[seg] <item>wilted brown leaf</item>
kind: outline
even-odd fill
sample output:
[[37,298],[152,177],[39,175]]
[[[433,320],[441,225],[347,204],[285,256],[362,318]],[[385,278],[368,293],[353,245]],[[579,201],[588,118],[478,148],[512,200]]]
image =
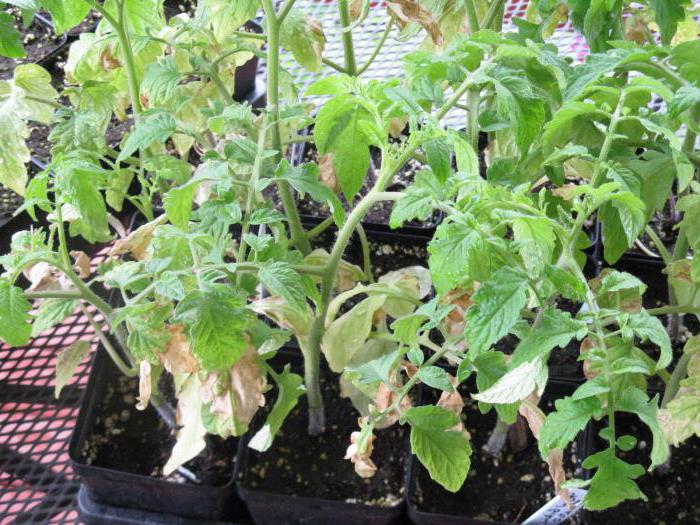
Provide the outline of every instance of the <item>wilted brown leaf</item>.
[[139,375],[139,392],[138,401],[136,407],[139,410],[145,410],[147,407],[150,399],[152,386],[151,375],[151,364],[145,360],[140,362]]
[[[572,508],[572,503],[569,491],[560,486],[566,481],[566,475],[563,466],[563,451],[555,449],[549,453],[546,461],[548,465],[549,471],[555,486],[555,491],[566,503],[569,508]],[[519,412],[526,420],[534,437],[539,440],[540,432],[546,416],[538,406],[539,398],[534,392],[529,397],[522,401],[519,410]]]
[[245,354],[235,363],[231,369],[231,390],[233,395],[234,409],[234,417],[241,423],[247,425],[252,419],[259,407],[263,407],[265,403],[264,393],[266,389],[266,376],[262,373],[257,363],[257,353],[254,347],[249,346]]
[[349,7],[349,13],[351,21],[357,21],[362,13],[363,0],[350,0],[348,7]]
[[74,259],[75,263],[74,268],[78,273],[81,278],[88,278],[91,274],[90,260],[86,253],[82,251],[71,251],[70,254]]
[[120,68],[122,65],[120,61],[116,57],[113,53],[112,45],[107,45],[103,50],[100,55],[100,64],[104,70],[111,70]]
[[340,185],[333,164],[333,153],[328,153],[318,158],[319,174],[319,178],[321,183],[335,193],[340,192]]
[[199,364],[192,351],[192,349],[187,337],[183,332],[183,326],[179,324],[174,325],[169,325],[167,329],[171,336],[165,347],[165,351],[156,353],[158,358],[164,366],[166,370],[172,374],[176,374],[193,373],[199,371]]
[[434,44],[440,47],[444,41],[437,21],[430,12],[414,0],[397,0],[392,2],[386,1],[387,8],[396,15],[397,25],[401,28],[405,27],[408,23],[413,22],[417,23],[423,27],[429,34]]
[[[373,451],[373,443],[375,439],[374,434],[370,434],[364,443],[358,443],[362,434],[359,430],[351,433],[351,443],[346,452],[345,459],[349,459],[354,465],[355,471],[361,478],[370,478],[374,476],[377,470],[376,466],[371,459],[371,455]],[[358,421],[361,427],[367,422],[367,418],[360,418]]]
[[122,239],[116,241],[114,245],[109,252],[109,256],[117,256],[131,253],[136,260],[142,260],[146,258],[147,254],[147,248],[152,238],[153,234],[156,228],[167,221],[167,216],[164,214],[154,220],[138,228]]

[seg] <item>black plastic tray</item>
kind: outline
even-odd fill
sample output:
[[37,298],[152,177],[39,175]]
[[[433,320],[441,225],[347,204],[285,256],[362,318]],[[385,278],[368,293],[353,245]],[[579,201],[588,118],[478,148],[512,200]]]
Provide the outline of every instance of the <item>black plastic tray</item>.
[[246,517],[245,509],[237,495],[232,471],[230,479],[224,486],[215,487],[185,483],[176,483],[144,476],[86,464],[81,455],[85,441],[88,437],[99,411],[101,399],[109,381],[111,370],[114,366],[101,345],[96,353],[69,449],[69,453],[74,470],[81,478],[82,489],[91,502],[124,509],[127,520],[132,510],[142,511],[202,520],[238,519],[244,521]]

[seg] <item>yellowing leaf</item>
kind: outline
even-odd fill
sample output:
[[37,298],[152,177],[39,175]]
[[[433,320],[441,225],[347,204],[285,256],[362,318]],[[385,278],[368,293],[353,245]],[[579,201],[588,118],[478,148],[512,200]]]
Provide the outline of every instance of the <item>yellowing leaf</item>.
[[397,25],[401,28],[405,27],[408,23],[413,22],[417,23],[425,29],[429,34],[434,44],[440,46],[443,44],[443,36],[437,21],[433,16],[431,12],[426,9],[416,0],[398,0],[394,2],[386,2],[387,8],[397,16]]
[[154,220],[138,228],[122,239],[118,240],[110,250],[108,255],[115,256],[131,253],[135,259],[140,260],[144,259],[148,256],[146,251],[156,229],[160,225],[166,222],[167,218],[164,214]]

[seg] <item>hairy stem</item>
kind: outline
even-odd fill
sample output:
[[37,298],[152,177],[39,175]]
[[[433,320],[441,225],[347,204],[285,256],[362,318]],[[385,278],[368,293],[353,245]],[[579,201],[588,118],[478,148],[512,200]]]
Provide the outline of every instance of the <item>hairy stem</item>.
[[82,302],[79,307],[98,337],[113,362],[124,375],[128,377],[135,377],[139,374],[136,369],[124,362],[118,352],[111,343],[104,332],[104,326],[96,320]]
[[495,458],[500,456],[502,452],[506,442],[510,425],[502,421],[499,417],[495,426],[491,433],[487,442],[484,446],[484,451],[490,456]]
[[342,39],[344,55],[344,68],[348,75],[355,76],[358,74],[354,49],[353,38],[350,28],[351,23],[350,18],[348,0],[338,0],[339,17],[342,34]]
[[[271,119],[272,148],[277,152],[277,161],[281,159],[282,153],[281,132],[280,127],[279,88],[280,54],[280,26],[271,0],[262,0],[263,7],[265,14],[266,31],[268,36],[267,57],[267,110]],[[311,251],[309,242],[305,235],[289,184],[285,181],[281,181],[278,185],[278,189],[290,229],[291,239],[297,246],[301,252],[305,255]]]

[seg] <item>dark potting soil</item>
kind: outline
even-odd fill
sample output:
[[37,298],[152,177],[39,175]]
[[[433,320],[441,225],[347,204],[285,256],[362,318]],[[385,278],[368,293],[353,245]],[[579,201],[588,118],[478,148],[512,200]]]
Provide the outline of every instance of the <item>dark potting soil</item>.
[[196,0],[165,0],[163,7],[164,7],[164,13],[167,20],[182,13],[188,13],[189,15],[193,15],[195,11],[197,3]]
[[[321,385],[325,404],[326,430],[321,436],[309,436],[307,430],[308,421],[306,399],[302,398],[297,406],[286,419],[271,448],[263,454],[248,448],[248,462],[245,466],[242,482],[245,487],[280,494],[386,507],[394,507],[400,503],[404,492],[404,475],[407,456],[407,428],[396,424],[386,429],[375,431],[376,436],[372,458],[377,467],[377,473],[371,478],[361,478],[355,473],[353,464],[344,458],[352,432],[360,430],[357,422],[359,415],[348,399],[339,396],[338,376],[327,370],[322,370]],[[268,396],[271,401],[276,398],[277,393],[274,389]]]
[[[468,393],[460,386],[466,405],[461,417],[471,436],[472,452],[470,469],[464,484],[458,492],[450,493],[431,480],[427,470],[421,465],[417,466],[415,492],[411,497],[411,503],[418,511],[459,516],[477,519],[519,523],[555,497],[554,488],[547,466],[542,460],[535,441],[528,428],[528,445],[523,451],[514,453],[506,448],[497,460],[482,450],[496,423],[495,410],[483,415],[479,412],[476,401],[468,397]],[[564,468],[568,479],[581,476],[582,470],[579,465],[578,447],[575,441],[564,453]],[[557,396],[550,397],[546,393],[539,406],[546,413],[553,409],[553,401]]]
[[98,24],[101,19],[101,15],[97,12],[93,10],[91,10],[83,21],[77,26],[68,31],[69,37],[79,37],[80,34],[88,32],[94,32]]
[[[165,477],[162,470],[169,457],[175,438],[174,433],[158,415],[155,409],[149,405],[145,411],[139,411],[135,407],[138,390],[138,378],[127,378],[119,373],[110,365],[110,376],[98,415],[95,420],[91,433],[85,441],[82,455],[87,464],[143,475],[178,483],[190,483],[188,479],[177,472]],[[212,436],[207,436],[207,449],[183,466],[193,473],[201,484],[212,486],[222,486],[231,481],[239,441],[233,438],[225,440]],[[164,378],[161,382],[167,397],[172,397],[172,385],[163,384]]]
[[50,27],[35,18],[28,27],[24,28],[20,12],[18,8],[6,8],[5,11],[11,14],[16,18],[15,27],[21,34],[26,56],[20,59],[14,59],[0,56],[0,80],[11,78],[15,67],[20,64],[35,62],[43,58],[58,47],[63,41],[63,35],[55,35]]
[[[693,437],[677,448],[673,447],[670,463],[670,469],[666,471],[658,468],[651,472],[645,472],[643,476],[636,480],[641,490],[648,497],[648,502],[637,500],[626,501],[614,508],[599,512],[588,512],[585,521],[592,525],[649,524],[664,525],[685,525],[700,524],[700,501],[697,497],[697,489],[700,485],[700,440]],[[649,466],[652,440],[650,431],[637,417],[627,414],[616,414],[616,427],[618,435],[629,434],[638,438],[637,446],[628,452],[617,450],[617,456],[632,464],[642,464],[646,470]],[[608,445],[597,435],[594,443],[597,450],[601,450]]]
[[[391,183],[387,186],[386,191],[402,191],[413,183],[416,173],[424,166],[415,159],[411,159],[406,164],[394,177]],[[362,186],[356,196],[357,201],[368,193],[375,183],[379,175],[381,163],[381,151],[373,148],[370,152],[370,167]],[[368,223],[388,225],[393,207],[393,202],[383,201],[374,205],[363,219],[363,223]],[[299,212],[303,215],[326,218],[331,214],[328,204],[320,203],[308,199],[299,202]],[[300,162],[318,162],[318,154],[314,145],[310,143],[304,143]],[[428,228],[436,226],[439,218],[436,214],[422,222],[409,221],[406,225]],[[343,194],[338,195],[346,210],[352,209],[352,203],[348,203]]]

